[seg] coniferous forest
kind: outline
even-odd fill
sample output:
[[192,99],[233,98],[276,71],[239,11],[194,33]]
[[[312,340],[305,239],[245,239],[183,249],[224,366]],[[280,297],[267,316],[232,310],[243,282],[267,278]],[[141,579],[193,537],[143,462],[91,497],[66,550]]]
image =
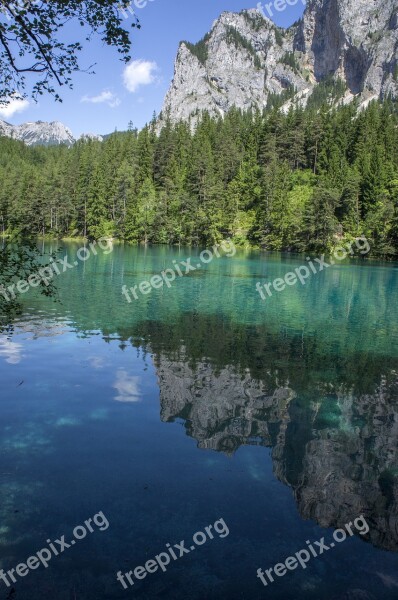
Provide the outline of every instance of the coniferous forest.
[[81,140],[72,147],[27,147],[20,142],[0,137],[0,229],[7,233],[27,227],[32,234],[59,237],[86,236],[90,238],[110,236],[132,243],[207,245],[229,236],[238,245],[288,251],[327,251],[342,240],[365,234],[371,245],[373,255],[394,257],[398,252],[398,113],[396,104],[388,100],[381,104],[374,102],[360,112],[355,103],[331,110],[327,104],[292,109],[286,115],[273,106],[262,113],[233,110],[222,119],[203,114],[195,129],[185,123],[173,124],[165,117],[159,134],[156,118],[139,133],[132,125],[127,132],[112,134],[103,141]]

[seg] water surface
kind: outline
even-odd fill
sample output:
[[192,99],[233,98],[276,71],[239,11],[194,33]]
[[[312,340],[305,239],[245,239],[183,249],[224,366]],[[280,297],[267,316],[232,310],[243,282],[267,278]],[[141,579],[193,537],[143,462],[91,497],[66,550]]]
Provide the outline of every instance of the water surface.
[[[394,599],[398,597],[398,362],[397,265],[372,262],[342,263],[314,276],[305,286],[296,285],[262,302],[254,286],[259,281],[270,281],[303,264],[303,258],[247,252],[220,258],[161,289],[128,303],[121,292],[122,285],[132,286],[179,261],[199,253],[188,249],[134,248],[119,246],[111,254],[93,257],[57,278],[60,304],[30,292],[24,299],[24,312],[11,336],[0,336],[0,567],[8,571],[63,534],[70,539],[73,528],[101,510],[109,521],[109,529],[93,533],[44,567],[17,581],[12,592],[0,581],[0,598],[31,599],[117,599],[126,597],[176,599],[227,599],[341,600]],[[368,535],[357,535],[265,588],[255,574],[259,566],[265,570],[305,547],[307,540],[331,539],[332,532],[363,514],[370,527]],[[116,579],[116,571],[128,572],[165,550],[165,545],[192,539],[193,534],[221,518],[229,525],[229,536],[206,541],[204,545],[125,591]],[[79,244],[62,244],[73,263]]]

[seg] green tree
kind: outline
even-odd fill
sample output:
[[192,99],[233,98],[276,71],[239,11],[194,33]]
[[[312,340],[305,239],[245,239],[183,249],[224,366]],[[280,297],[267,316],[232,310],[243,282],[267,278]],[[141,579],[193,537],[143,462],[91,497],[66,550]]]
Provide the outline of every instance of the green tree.
[[[46,92],[54,95],[56,100],[61,100],[55,86],[64,86],[72,87],[72,74],[80,69],[78,54],[83,46],[81,41],[62,41],[60,37],[61,31],[66,22],[74,21],[81,26],[86,41],[90,41],[92,34],[98,34],[105,43],[116,48],[124,61],[128,63],[131,43],[128,31],[122,26],[123,16],[120,10],[122,3],[105,0],[73,1],[52,0],[45,2],[1,2],[0,17],[0,69],[2,76],[0,88],[0,101],[9,102],[11,98],[26,89],[26,75],[31,74],[34,80],[31,92],[34,99]],[[130,26],[139,28],[139,23],[133,18]]]
[[3,239],[1,243],[0,262],[0,331],[6,330],[10,331],[12,320],[21,313],[21,303],[18,293],[17,285],[21,280],[25,281],[30,277],[35,276],[39,282],[39,289],[42,294],[51,297],[55,296],[55,287],[53,282],[47,278],[45,282],[40,274],[40,269],[50,266],[50,260],[56,259],[56,253],[47,254],[40,251],[37,246],[36,241],[25,232],[22,231]]

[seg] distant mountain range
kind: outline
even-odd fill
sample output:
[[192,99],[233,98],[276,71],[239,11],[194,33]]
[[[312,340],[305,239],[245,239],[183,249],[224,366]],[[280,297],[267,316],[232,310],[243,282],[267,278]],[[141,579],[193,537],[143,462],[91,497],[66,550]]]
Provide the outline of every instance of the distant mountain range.
[[[76,141],[71,132],[66,126],[59,122],[45,122],[41,121],[24,123],[20,125],[15,126],[0,120],[0,136],[6,136],[24,142],[30,146],[38,146],[36,145],[50,146],[64,144],[69,147],[73,145]],[[87,139],[94,139],[102,141],[102,137],[97,135],[89,134],[84,134],[80,137]]]

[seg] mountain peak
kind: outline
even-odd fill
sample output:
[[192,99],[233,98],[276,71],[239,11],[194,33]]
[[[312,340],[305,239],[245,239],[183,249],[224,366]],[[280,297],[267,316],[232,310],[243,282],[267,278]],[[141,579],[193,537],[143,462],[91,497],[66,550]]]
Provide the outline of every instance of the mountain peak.
[[[70,129],[62,123],[58,121],[46,122],[41,120],[33,122],[26,122],[22,124],[14,126],[4,121],[0,121],[0,136],[10,137],[16,140],[22,141],[29,146],[36,146],[40,145],[49,146],[65,144],[69,147],[73,145],[76,141]],[[102,141],[103,137],[92,134],[83,134],[80,138]]]
[[49,123],[44,121],[28,122],[14,126],[4,121],[0,121],[0,135],[22,141],[31,146],[40,145],[47,146],[65,144],[70,147],[75,141],[70,129],[58,121],[54,121]]
[[318,85],[333,87],[332,81],[341,82],[347,91],[343,98],[348,100],[359,95],[364,103],[371,97],[398,97],[398,8],[395,0],[335,0],[309,0],[303,18],[287,29],[279,28],[258,9],[245,9],[238,13],[224,11],[214,22],[210,31],[196,45],[186,41],[180,45],[175,64],[174,78],[165,98],[162,114],[169,113],[172,120],[195,120],[200,112],[205,110],[214,116],[223,114],[234,106],[241,109],[263,108],[278,95],[287,100],[295,98],[304,105]]

